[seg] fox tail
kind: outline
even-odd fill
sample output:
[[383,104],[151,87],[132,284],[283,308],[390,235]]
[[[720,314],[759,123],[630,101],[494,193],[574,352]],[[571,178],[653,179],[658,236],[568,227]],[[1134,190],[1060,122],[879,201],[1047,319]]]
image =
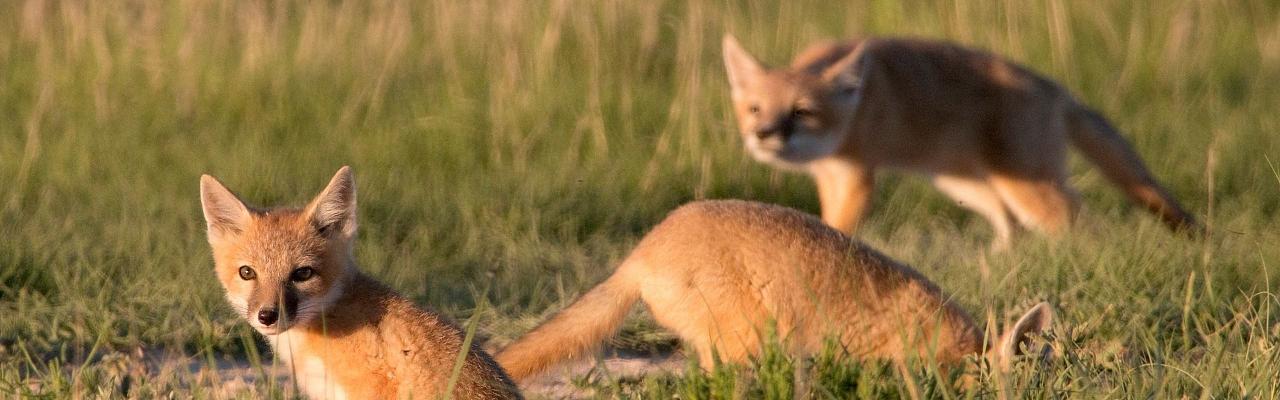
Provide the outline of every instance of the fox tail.
[[634,304],[640,299],[638,283],[627,274],[628,265],[625,261],[614,274],[582,296],[568,307],[503,349],[497,354],[496,359],[514,380],[519,381],[536,374],[557,363],[583,356],[593,350],[597,345],[616,332]]
[[1203,233],[1203,228],[1152,176],[1131,146],[1105,118],[1096,111],[1082,105],[1071,113],[1069,135],[1072,143],[1082,154],[1096,165],[1108,179],[1121,188],[1131,200],[1157,215],[1170,229],[1195,234]]

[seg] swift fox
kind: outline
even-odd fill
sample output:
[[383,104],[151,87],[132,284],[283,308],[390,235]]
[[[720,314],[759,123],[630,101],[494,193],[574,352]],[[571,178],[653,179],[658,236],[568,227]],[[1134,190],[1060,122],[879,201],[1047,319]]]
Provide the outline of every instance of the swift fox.
[[788,68],[768,69],[745,51],[731,35],[723,37],[723,54],[731,89],[732,102],[746,149],[758,161],[810,173],[816,182],[824,222],[844,232],[853,233],[869,206],[876,169],[883,167],[904,169],[930,175],[936,187],[961,205],[983,216],[994,228],[993,248],[1005,247],[1011,239],[1011,217],[1028,228],[1050,234],[1060,233],[1069,223],[1077,207],[1076,195],[1066,182],[1066,146],[1070,142],[1133,200],[1159,216],[1172,229],[1199,232],[1201,227],[1151,175],[1133,149],[1102,115],[1077,101],[1060,85],[1023,67],[990,54],[945,43],[907,39],[876,39],[815,45],[800,53]]
[[920,357],[953,364],[969,354],[982,353],[987,342],[997,344],[988,357],[1004,366],[1030,334],[1047,328],[1053,316],[1049,306],[1041,302],[999,338],[986,338],[965,312],[949,302],[936,286],[919,273],[849,238],[809,215],[784,207],[734,200],[694,202],[677,209],[646,235],[610,277],[580,297],[577,301],[499,352],[496,360],[519,382],[559,362],[583,355],[615,332],[636,301],[643,301],[659,324],[677,334],[683,343],[695,351],[703,367],[711,367],[715,355],[725,362],[740,363],[761,351],[764,330],[772,326],[788,354],[803,356],[817,354],[829,338],[836,338],[851,357],[893,359]]
[[358,270],[351,252],[357,229],[355,184],[349,167],[342,167],[322,192],[303,209],[249,207],[211,175],[201,176],[201,200],[218,277],[234,310],[269,340],[278,358],[290,367],[297,382],[310,398],[360,399],[435,398],[445,393],[460,351],[467,352],[453,391],[454,398],[497,399],[521,398],[506,372],[475,344],[463,349],[464,334],[456,325],[432,311],[416,308],[412,303]]

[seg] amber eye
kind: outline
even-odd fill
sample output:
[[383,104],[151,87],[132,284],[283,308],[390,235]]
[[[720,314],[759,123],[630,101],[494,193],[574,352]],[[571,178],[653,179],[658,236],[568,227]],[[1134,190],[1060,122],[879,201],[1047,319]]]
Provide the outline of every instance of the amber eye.
[[256,278],[256,274],[254,270],[248,266],[241,266],[238,272],[241,279],[246,280],[252,280]]
[[302,282],[308,280],[313,277],[314,273],[313,268],[309,267],[303,267],[295,269],[291,274],[290,279],[294,282]]
[[760,107],[757,105],[750,105],[748,109],[749,113],[755,115],[753,114],[758,114],[760,111]]

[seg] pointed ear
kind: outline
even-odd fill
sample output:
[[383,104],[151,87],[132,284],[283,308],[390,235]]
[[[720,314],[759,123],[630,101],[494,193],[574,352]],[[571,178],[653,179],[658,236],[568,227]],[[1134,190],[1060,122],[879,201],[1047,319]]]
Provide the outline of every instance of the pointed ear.
[[843,91],[848,90],[853,91],[860,87],[869,63],[869,57],[865,55],[869,40],[863,40],[857,44],[854,49],[831,65],[822,72],[822,79]]
[[207,234],[210,242],[222,240],[229,236],[238,234],[244,230],[251,221],[251,214],[248,207],[234,194],[215,178],[209,175],[202,175],[200,184],[201,190],[201,201],[203,212],[207,225]]
[[306,208],[305,214],[310,222],[320,234],[325,236],[337,234],[345,238],[353,238],[356,231],[356,190],[350,167],[344,165],[331,179],[328,185]]
[[1049,329],[1053,319],[1053,311],[1049,303],[1041,302],[1029,310],[1011,327],[1002,334],[997,343],[997,366],[1003,370],[1007,370],[1011,365],[1013,357],[1021,354],[1021,347],[1029,341],[1031,335],[1043,332]]
[[739,97],[741,93],[764,73],[764,66],[744,50],[732,35],[726,34],[723,39],[722,50],[727,73],[731,87],[732,94],[735,99]]

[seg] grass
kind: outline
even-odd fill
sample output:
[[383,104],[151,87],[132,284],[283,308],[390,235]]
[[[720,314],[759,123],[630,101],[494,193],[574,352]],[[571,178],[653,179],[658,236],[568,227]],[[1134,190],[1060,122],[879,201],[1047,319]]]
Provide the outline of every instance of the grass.
[[[637,381],[583,380],[604,396],[706,398],[787,396],[787,372],[811,367],[809,387],[827,396],[915,396],[1280,398],[1280,333],[1275,282],[1280,280],[1280,177],[1270,161],[1280,160],[1280,5],[1269,1],[784,1],[417,2],[399,1],[260,2],[15,0],[0,3],[0,231],[0,394],[40,398],[119,396],[124,385],[132,396],[219,397],[228,383],[207,368],[238,359],[270,364],[259,339],[228,310],[213,277],[197,195],[198,175],[211,172],[256,204],[304,203],[341,164],[354,165],[360,189],[361,232],[356,254],[363,268],[410,297],[463,321],[477,320],[478,338],[497,345],[511,340],[600,280],[648,228],[681,203],[700,198],[750,198],[817,212],[816,194],[808,177],[776,171],[746,158],[734,131],[719,52],[720,35],[730,31],[770,63],[780,63],[812,40],[874,34],[944,38],[1001,53],[1057,79],[1114,120],[1165,184],[1214,229],[1207,240],[1188,240],[1166,233],[1155,219],[1133,208],[1087,164],[1073,160],[1071,182],[1083,193],[1085,207],[1073,232],[1055,243],[1025,234],[1006,254],[985,255],[990,229],[911,175],[884,178],[862,240],[924,272],[979,318],[1005,321],[1040,299],[1057,305],[1060,328],[1050,340],[1062,355],[1046,365],[981,383],[989,389],[967,394],[944,389],[928,367],[904,372],[880,365],[764,357],[750,372],[651,376]],[[668,340],[653,323],[637,315],[618,341],[640,347]],[[288,385],[261,371],[262,378],[231,390],[239,396],[283,395]],[[173,354],[189,363],[166,373],[136,361],[154,354]]]

